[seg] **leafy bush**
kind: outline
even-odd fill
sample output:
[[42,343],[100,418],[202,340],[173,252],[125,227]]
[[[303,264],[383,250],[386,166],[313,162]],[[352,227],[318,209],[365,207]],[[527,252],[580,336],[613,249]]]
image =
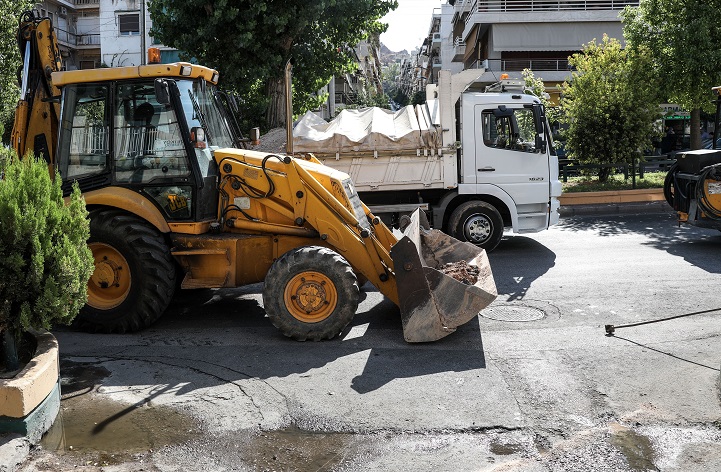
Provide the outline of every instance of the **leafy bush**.
[[63,198],[60,177],[51,180],[46,162],[31,155],[20,161],[11,150],[3,149],[0,153],[0,174],[5,173],[0,183],[0,332],[8,331],[17,342],[27,329],[50,329],[53,323],[70,324],[87,300],[87,282],[94,269],[93,256],[87,245],[89,234],[88,213],[78,187],[74,187],[67,206]]

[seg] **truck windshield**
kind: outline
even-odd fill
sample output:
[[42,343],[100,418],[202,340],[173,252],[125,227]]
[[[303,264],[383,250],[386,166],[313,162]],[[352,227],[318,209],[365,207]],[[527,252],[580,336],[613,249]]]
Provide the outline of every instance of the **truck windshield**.
[[218,102],[215,97],[215,87],[202,80],[179,80],[177,83],[188,129],[199,127],[204,129],[208,147],[195,149],[203,177],[207,176],[207,171],[213,159],[212,153],[216,148],[233,147],[233,140],[231,131]]

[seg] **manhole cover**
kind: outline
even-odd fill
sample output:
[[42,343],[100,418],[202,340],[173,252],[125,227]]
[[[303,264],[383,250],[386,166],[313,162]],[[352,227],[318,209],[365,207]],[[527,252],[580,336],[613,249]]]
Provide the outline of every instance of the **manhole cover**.
[[528,322],[543,319],[545,315],[544,311],[538,308],[520,305],[495,305],[484,309],[480,314],[484,317],[498,321],[515,322]]

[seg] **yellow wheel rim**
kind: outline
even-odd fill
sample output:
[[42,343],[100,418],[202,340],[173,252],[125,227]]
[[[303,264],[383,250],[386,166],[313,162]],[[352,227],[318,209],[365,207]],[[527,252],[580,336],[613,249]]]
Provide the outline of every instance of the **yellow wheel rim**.
[[127,298],[131,285],[131,275],[127,261],[120,252],[111,246],[101,243],[88,244],[93,254],[95,265],[94,271],[88,282],[88,305],[99,310],[107,310],[117,307]]
[[321,322],[329,317],[335,309],[338,299],[337,290],[331,279],[319,272],[307,271],[294,276],[286,286],[284,293],[285,305],[292,316],[302,322],[313,323]]

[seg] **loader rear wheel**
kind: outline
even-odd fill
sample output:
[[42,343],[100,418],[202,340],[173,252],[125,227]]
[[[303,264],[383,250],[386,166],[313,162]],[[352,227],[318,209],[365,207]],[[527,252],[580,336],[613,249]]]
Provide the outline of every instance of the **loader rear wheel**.
[[490,204],[482,201],[470,201],[462,204],[455,209],[451,215],[448,221],[447,233],[460,241],[466,241],[476,245],[489,251],[495,248],[501,240],[503,235],[503,220],[497,209]]
[[356,277],[349,263],[337,253],[327,248],[312,246],[291,250],[275,261],[266,276],[263,292],[263,301],[266,312],[272,323],[286,336],[300,341],[330,339],[338,335],[350,322],[355,314],[359,301],[359,289]]
[[174,263],[164,238],[156,229],[137,217],[117,210],[91,212],[89,245],[95,261],[95,270],[88,283],[88,301],[74,322],[82,330],[94,332],[123,332],[140,330],[150,325],[160,317],[167,307],[174,293],[176,274]]

